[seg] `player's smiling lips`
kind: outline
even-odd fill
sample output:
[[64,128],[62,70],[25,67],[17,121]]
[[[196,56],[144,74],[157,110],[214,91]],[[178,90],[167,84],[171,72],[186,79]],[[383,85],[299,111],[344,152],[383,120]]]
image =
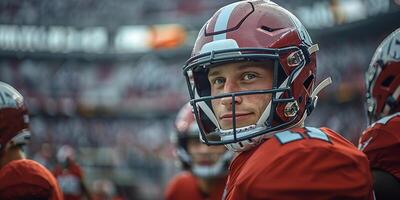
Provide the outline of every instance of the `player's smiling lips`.
[[202,166],[210,166],[214,163],[212,161],[208,160],[202,160],[204,161],[199,161],[198,164]]
[[[251,112],[236,112],[235,114],[236,118],[240,118],[248,116],[254,114]],[[219,119],[223,120],[226,119],[232,119],[233,117],[232,112],[228,112],[230,113],[224,113],[220,115]]]

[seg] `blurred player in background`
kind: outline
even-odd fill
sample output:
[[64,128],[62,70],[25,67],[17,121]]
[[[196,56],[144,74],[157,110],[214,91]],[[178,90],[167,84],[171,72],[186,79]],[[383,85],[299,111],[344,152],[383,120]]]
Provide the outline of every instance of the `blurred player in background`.
[[27,200],[31,199],[38,200],[59,200],[64,199],[56,180],[49,170],[37,162],[26,158],[23,148],[30,140],[31,136],[29,130],[29,122],[28,111],[24,104],[23,96],[11,86],[3,82],[0,82],[0,199],[9,200]]
[[119,197],[118,198],[117,191],[115,185],[111,180],[105,179],[101,179],[93,181],[92,186],[92,191],[93,199],[91,200],[123,200],[123,198]]
[[304,127],[304,120],[315,108],[319,91],[331,82],[328,78],[316,86],[316,53],[318,46],[312,42],[307,30],[293,14],[273,2],[264,0],[253,1],[240,1],[226,6],[217,11],[206,23],[200,31],[190,59],[186,62],[184,70],[191,98],[191,102],[201,133],[201,140],[210,145],[224,145],[229,149],[238,153],[230,165],[228,179],[224,198],[229,200],[258,199],[368,199],[372,198],[372,178],[366,156],[342,136],[327,128]]
[[67,145],[62,145],[59,149],[56,156],[58,162],[53,172],[59,183],[62,190],[64,194],[64,200],[80,200],[84,198],[91,199],[91,195],[89,191],[84,182],[84,176],[81,168],[75,160],[75,150],[71,146]]
[[377,199],[400,199],[400,104],[400,29],[397,29],[382,42],[377,49],[372,59],[366,75],[366,107],[370,126],[364,131],[360,139],[359,148],[368,156],[374,179],[374,189]]
[[54,168],[53,159],[53,153],[51,144],[47,143],[43,143],[40,145],[40,149],[34,154],[33,159],[34,160],[38,162],[44,166],[48,169],[52,169]]
[[165,200],[201,200],[208,199],[212,200],[221,199],[225,185],[227,174],[227,169],[232,156],[231,152],[227,151],[225,147],[221,146],[214,146],[210,147],[204,144],[199,141],[199,130],[194,118],[190,104],[186,104],[180,111],[177,116],[175,124],[176,130],[174,134],[174,141],[176,145],[176,152],[185,171],[183,171],[174,177],[169,183],[165,191]]

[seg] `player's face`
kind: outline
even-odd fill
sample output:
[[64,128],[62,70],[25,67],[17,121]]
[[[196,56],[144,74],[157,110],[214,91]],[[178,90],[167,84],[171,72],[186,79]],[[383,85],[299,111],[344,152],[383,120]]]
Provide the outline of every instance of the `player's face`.
[[200,142],[198,138],[188,139],[187,149],[188,147],[188,152],[192,157],[194,164],[204,166],[209,166],[213,165],[217,162],[221,155],[225,153],[226,149],[224,146],[207,146],[207,145]]
[[[253,90],[272,89],[273,69],[273,63],[271,62],[256,63],[252,62],[242,62],[238,63],[232,63],[219,66],[210,69],[208,77],[211,87],[211,95],[218,95],[222,94],[243,91]],[[256,123],[265,109],[271,99],[271,94],[260,94],[256,95],[250,95],[236,96],[235,99],[236,127],[243,127]],[[224,98],[214,99],[211,103],[216,116],[222,129],[229,129],[233,128],[232,107],[232,97],[226,97]]]

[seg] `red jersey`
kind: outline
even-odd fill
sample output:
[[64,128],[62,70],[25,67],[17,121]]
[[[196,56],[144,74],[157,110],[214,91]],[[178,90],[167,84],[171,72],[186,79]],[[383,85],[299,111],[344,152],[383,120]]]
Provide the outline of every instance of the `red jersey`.
[[359,149],[363,151],[367,156],[369,160],[371,168],[375,168],[380,169],[386,171],[394,176],[400,181],[400,117],[400,113],[396,113],[396,114],[382,118],[373,124],[364,131],[360,139],[359,144]]
[[366,156],[351,143],[338,134],[327,128],[317,128],[307,127],[305,128],[297,128],[276,133],[275,135],[253,149],[241,153],[232,161],[226,188],[226,199],[232,200],[255,199],[303,200],[326,199],[372,199],[372,177]]
[[20,160],[15,160],[10,162],[3,167],[0,171],[0,199],[33,199],[37,198],[55,200],[62,200],[63,198],[62,193],[56,180],[50,171],[36,161],[25,159]]
[[70,162],[68,168],[63,168],[62,166],[58,165],[55,167],[54,174],[57,179],[64,194],[64,199],[67,200],[80,200],[83,196],[82,185],[83,174],[81,168],[76,164],[72,162]]
[[216,185],[211,188],[213,190],[208,195],[201,192],[198,180],[192,173],[184,171],[177,175],[171,180],[166,188],[165,193],[165,200],[221,200],[224,189],[226,178],[221,179],[216,181]]

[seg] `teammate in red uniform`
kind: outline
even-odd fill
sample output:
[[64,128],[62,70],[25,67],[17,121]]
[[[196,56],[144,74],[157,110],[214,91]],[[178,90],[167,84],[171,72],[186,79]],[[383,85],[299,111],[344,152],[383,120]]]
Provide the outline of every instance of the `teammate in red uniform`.
[[177,115],[175,126],[176,129],[174,138],[176,143],[177,154],[185,170],[174,177],[169,183],[165,191],[165,200],[203,200],[207,199],[212,200],[221,200],[224,189],[227,175],[227,169],[232,156],[232,153],[228,151],[222,146],[217,146],[209,147],[206,145],[201,143],[198,138],[199,131],[189,104],[186,104]]
[[53,173],[57,179],[64,194],[64,200],[80,200],[84,197],[91,200],[91,195],[88,189],[84,183],[84,176],[80,166],[76,163],[75,158],[75,150],[71,146],[67,145],[62,145],[59,149],[57,153],[57,158],[58,164],[56,165]]
[[26,200],[30,199],[41,200],[63,200],[62,194],[56,180],[50,171],[36,161],[26,159],[23,147],[30,141],[29,122],[28,112],[24,104],[23,97],[19,92],[9,85],[0,81],[0,199],[9,200]]
[[312,42],[306,30],[298,19],[290,12],[270,1],[262,0],[235,2],[218,10],[206,23],[200,31],[190,59],[185,63],[184,72],[190,94],[192,107],[201,132],[201,140],[205,143],[211,145],[225,144],[227,148],[238,153],[231,164],[224,199],[277,199],[281,200],[292,199],[372,199],[372,178],[366,156],[347,140],[338,134],[327,128],[304,127],[304,120],[312,111],[316,105],[318,92],[331,82],[328,78],[315,87],[316,75],[316,53],[318,46]]
[[377,49],[373,57],[366,75],[366,84],[367,90],[366,94],[367,100],[367,111],[370,126],[364,131],[360,139],[359,148],[368,156],[374,179],[374,189],[377,199],[400,199],[400,105],[400,34],[399,28],[383,41]]

